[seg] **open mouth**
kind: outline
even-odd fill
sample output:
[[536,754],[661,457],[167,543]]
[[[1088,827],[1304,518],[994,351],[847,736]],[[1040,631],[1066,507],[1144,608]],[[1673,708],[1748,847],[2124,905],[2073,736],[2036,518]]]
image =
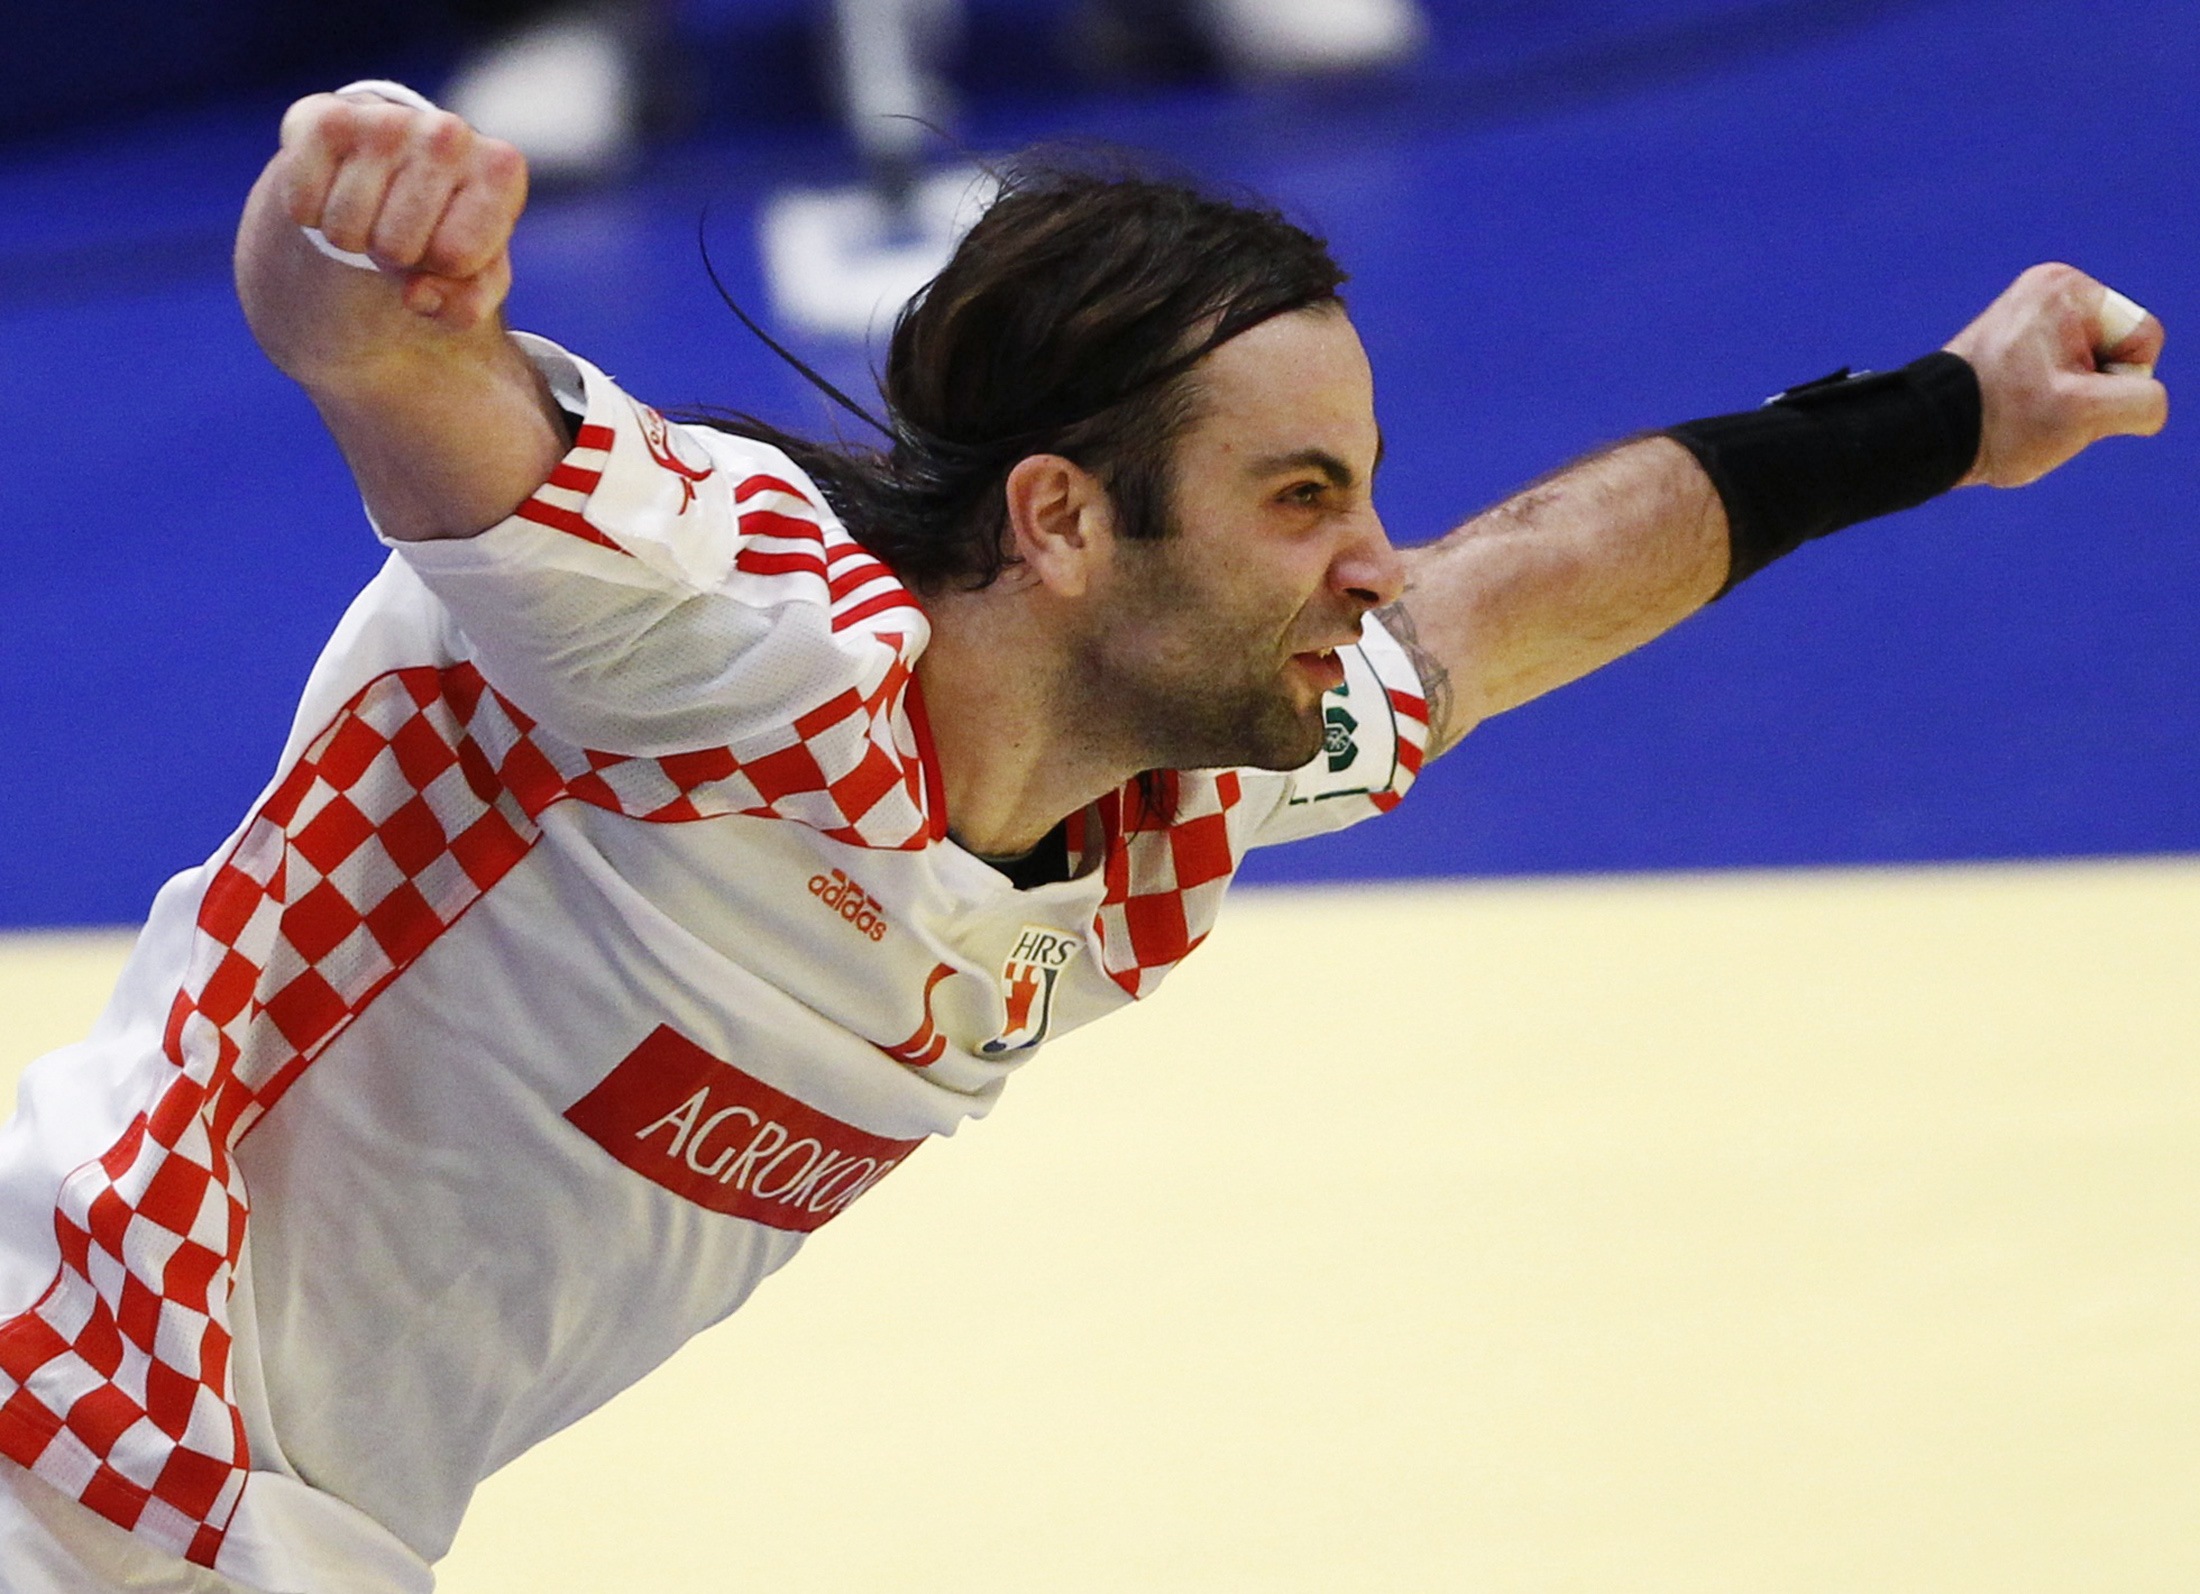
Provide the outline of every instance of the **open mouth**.
[[1291,661],[1316,682],[1323,691],[1334,690],[1343,685],[1345,677],[1343,662],[1333,647],[1294,653]]

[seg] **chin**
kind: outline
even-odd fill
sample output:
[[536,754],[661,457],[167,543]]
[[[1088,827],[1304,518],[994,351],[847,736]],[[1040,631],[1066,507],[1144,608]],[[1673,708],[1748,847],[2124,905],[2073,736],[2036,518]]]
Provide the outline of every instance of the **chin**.
[[1271,682],[1196,695],[1179,691],[1139,694],[1140,707],[1130,715],[1146,731],[1145,746],[1149,767],[1187,769],[1252,768],[1295,771],[1313,759],[1323,747],[1324,730],[1320,697],[1308,703]]
[[1324,744],[1324,730],[1319,700],[1309,709],[1292,708],[1283,713],[1251,715],[1241,754],[1227,762],[1233,766],[1282,771],[1297,770],[1318,756]]

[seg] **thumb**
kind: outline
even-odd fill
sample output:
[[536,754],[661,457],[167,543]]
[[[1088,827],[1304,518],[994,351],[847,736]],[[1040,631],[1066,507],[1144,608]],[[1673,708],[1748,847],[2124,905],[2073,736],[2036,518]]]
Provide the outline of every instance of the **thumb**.
[[508,255],[499,255],[489,268],[468,278],[456,278],[419,271],[408,276],[402,298],[410,311],[452,333],[463,333],[496,317],[510,289],[511,269]]
[[2165,386],[2153,377],[2132,373],[2104,373],[2082,377],[2087,403],[2094,419],[2096,436],[2124,435],[2153,436],[2163,429],[2168,419],[2168,394]]

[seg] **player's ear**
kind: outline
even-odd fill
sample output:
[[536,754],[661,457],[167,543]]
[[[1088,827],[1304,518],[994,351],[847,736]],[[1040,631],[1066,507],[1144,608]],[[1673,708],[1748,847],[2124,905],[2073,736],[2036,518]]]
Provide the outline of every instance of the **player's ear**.
[[1060,455],[1039,454],[1025,457],[1012,468],[1004,485],[1009,553],[1035,582],[1064,597],[1083,596],[1099,563],[1107,558],[1114,536],[1114,501],[1097,475]]

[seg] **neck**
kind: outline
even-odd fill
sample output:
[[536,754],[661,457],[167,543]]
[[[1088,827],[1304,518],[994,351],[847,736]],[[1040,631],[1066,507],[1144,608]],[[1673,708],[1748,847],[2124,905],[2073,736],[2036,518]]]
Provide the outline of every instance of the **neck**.
[[961,846],[983,857],[1011,858],[1037,845],[1060,821],[1131,779],[1146,766],[1128,737],[1115,732],[1076,689],[1075,673],[1058,645],[1059,632],[1034,623],[1041,596],[1000,583],[976,592],[949,592],[925,600],[933,637],[916,665],[946,797],[951,833]]

